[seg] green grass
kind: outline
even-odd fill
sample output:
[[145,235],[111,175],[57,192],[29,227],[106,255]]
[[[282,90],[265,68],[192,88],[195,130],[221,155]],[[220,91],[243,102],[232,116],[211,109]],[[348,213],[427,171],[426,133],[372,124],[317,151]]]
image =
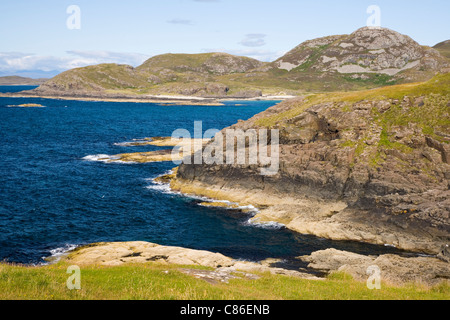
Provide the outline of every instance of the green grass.
[[367,86],[367,87],[375,85],[380,86],[386,86],[393,85],[397,82],[394,77],[384,74],[377,74],[365,73],[367,74],[363,74],[367,77],[366,79],[356,78],[356,79],[351,77],[351,75],[343,76],[342,78],[347,81],[351,83],[357,83],[361,85],[362,86]]
[[434,46],[433,48],[439,51],[441,54],[442,55],[447,58],[450,59],[450,41],[447,40],[447,41],[442,42]]
[[[165,54],[156,56],[149,59],[140,66],[135,68],[126,65],[110,64],[102,64],[69,70],[56,76],[48,82],[48,89],[58,88],[65,91],[78,90],[84,90],[94,92],[104,90],[109,93],[137,95],[142,94],[180,94],[185,87],[194,87],[207,82],[217,82],[226,84],[230,89],[230,93],[246,90],[253,88],[262,90],[264,94],[275,94],[282,92],[293,94],[357,90],[361,90],[394,83],[392,77],[380,74],[365,74],[369,79],[353,79],[348,75],[343,75],[332,73],[321,73],[311,67],[316,64],[318,60],[329,45],[325,45],[314,48],[302,48],[310,52],[310,56],[304,64],[290,71],[278,69],[275,64],[265,63],[266,67],[273,66],[266,71],[254,72],[240,72],[244,70],[248,71],[261,66],[261,62],[247,57],[241,57],[224,54],[209,53],[199,54]],[[230,58],[239,68],[231,68],[226,74],[222,74],[214,66],[230,67]],[[157,76],[160,82],[156,83],[152,82],[151,78]]]
[[308,60],[294,70],[305,71],[309,69],[315,64],[316,64],[318,60],[322,54],[330,45],[328,44],[329,45],[324,45],[313,48],[307,48],[313,52],[309,55],[309,56]]
[[[442,97],[443,102],[450,95],[450,73],[438,75],[426,82],[395,85],[369,90],[346,92],[336,92],[317,94],[308,96],[304,103],[300,103],[289,110],[259,120],[254,123],[257,125],[270,127],[278,123],[295,117],[303,112],[310,107],[323,103],[330,102],[337,103],[344,102],[350,104],[365,100],[374,101],[396,99],[401,101],[405,96],[414,97],[435,95]],[[422,114],[429,115],[425,118],[429,120],[436,115],[423,108]],[[441,121],[449,121],[448,116]],[[418,115],[413,119],[421,119]],[[442,103],[438,108],[443,109]],[[447,112],[444,110],[440,113]]]
[[403,145],[390,141],[387,132],[390,132],[394,126],[406,126],[409,124],[413,123],[422,129],[422,133],[429,135],[438,140],[442,140],[442,142],[447,142],[438,135],[433,134],[435,130],[449,131],[450,127],[450,109],[449,105],[450,99],[450,94],[448,93],[445,95],[431,93],[424,97],[423,104],[421,105],[414,105],[405,110],[401,106],[400,104],[392,105],[389,110],[379,115],[375,110],[375,119],[383,128],[383,130],[380,142],[387,147],[399,149],[404,152],[408,152],[410,149]]
[[235,279],[227,283],[210,284],[204,281],[182,273],[178,270],[181,266],[152,263],[136,265],[127,265],[111,267],[99,266],[89,266],[81,267],[81,290],[69,290],[66,286],[67,277],[71,276],[65,272],[69,264],[61,262],[53,265],[34,267],[0,264],[0,299],[7,300],[17,299],[64,300],[68,299],[73,300],[147,299],[156,300],[221,300],[256,299],[260,300],[339,299],[353,299],[357,300],[376,299],[441,299],[448,300],[450,296],[450,289],[448,284],[442,284],[432,288],[428,288],[416,285],[408,285],[401,287],[390,286],[383,283],[381,290],[369,290],[364,282],[355,281],[350,276],[341,273],[333,274],[323,281],[301,279],[279,275],[265,274],[260,274],[261,278],[256,280],[240,279]]

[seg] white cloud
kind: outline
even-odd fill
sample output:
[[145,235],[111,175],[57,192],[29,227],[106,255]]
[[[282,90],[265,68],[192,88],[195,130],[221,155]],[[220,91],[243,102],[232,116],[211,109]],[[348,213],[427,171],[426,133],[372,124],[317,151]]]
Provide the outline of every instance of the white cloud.
[[0,52],[0,72],[3,74],[8,73],[13,74],[19,72],[31,70],[47,72],[52,71],[57,71],[61,72],[69,69],[102,63],[109,63],[128,64],[134,66],[142,64],[150,56],[134,53],[123,53],[104,51],[84,51],[75,50],[67,51],[67,56],[43,56],[34,54],[15,52]]
[[141,64],[151,56],[147,55],[136,53],[112,52],[108,51],[87,51],[73,50],[71,51],[67,51],[67,53],[73,56],[77,56],[83,59],[87,59],[91,61],[95,64],[102,63],[110,63],[127,64],[135,67]]
[[167,23],[173,24],[190,25],[194,25],[194,22],[190,20],[184,19],[174,18],[176,19],[168,20]]
[[249,47],[258,47],[263,46],[266,44],[265,40],[266,34],[247,34],[244,39],[238,44]]

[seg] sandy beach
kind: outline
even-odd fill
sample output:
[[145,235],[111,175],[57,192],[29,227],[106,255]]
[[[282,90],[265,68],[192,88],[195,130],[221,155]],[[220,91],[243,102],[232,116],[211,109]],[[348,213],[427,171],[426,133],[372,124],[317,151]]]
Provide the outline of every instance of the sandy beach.
[[159,95],[131,96],[127,96],[119,97],[103,95],[101,96],[79,96],[41,95],[30,93],[19,92],[17,93],[0,93],[0,97],[23,98],[38,98],[60,100],[94,101],[111,102],[122,102],[145,103],[155,103],[175,105],[196,105],[219,106],[223,106],[225,101],[234,101],[238,100],[253,101],[263,100],[267,101],[274,100],[285,100],[295,98],[295,96],[264,96],[252,98],[237,98],[239,97],[231,98],[208,98],[192,96],[181,96]]

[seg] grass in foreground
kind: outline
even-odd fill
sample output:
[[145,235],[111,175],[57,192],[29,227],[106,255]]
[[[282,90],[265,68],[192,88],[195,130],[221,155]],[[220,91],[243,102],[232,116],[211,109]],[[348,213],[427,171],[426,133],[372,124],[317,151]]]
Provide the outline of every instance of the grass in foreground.
[[89,266],[81,267],[81,290],[69,290],[65,284],[70,275],[66,272],[68,264],[61,262],[53,265],[34,267],[0,264],[0,299],[7,300],[37,300],[111,300],[128,299],[137,300],[141,299],[160,300],[259,300],[342,299],[366,300],[373,299],[403,300],[410,299],[414,300],[425,299],[450,299],[450,288],[448,284],[442,284],[432,288],[428,288],[416,285],[408,285],[401,287],[390,286],[383,284],[381,290],[369,290],[364,283],[353,280],[350,276],[339,273],[331,275],[323,281],[306,280],[279,275],[261,274],[259,280],[235,279],[227,283],[211,284],[204,281],[182,273],[178,270],[181,266],[153,263],[134,265],[126,265],[113,267],[97,266]]

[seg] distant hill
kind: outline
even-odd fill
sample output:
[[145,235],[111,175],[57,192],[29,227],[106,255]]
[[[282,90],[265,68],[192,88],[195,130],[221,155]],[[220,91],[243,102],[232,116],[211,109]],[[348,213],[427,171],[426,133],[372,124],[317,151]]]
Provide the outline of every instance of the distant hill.
[[29,86],[36,85],[41,85],[41,84],[50,79],[41,78],[43,79],[35,79],[18,76],[2,76],[4,77],[0,77],[0,85],[31,85]]
[[441,54],[441,55],[445,56],[445,57],[450,59],[450,40],[447,40],[440,43],[439,43],[433,47],[434,49],[438,50]]
[[373,29],[365,27],[358,30],[349,35],[335,35],[307,41],[299,45],[274,62],[268,63],[249,58],[222,53],[186,54],[165,54],[152,57],[136,68],[127,65],[103,64],[70,70],[60,74],[40,86],[35,92],[47,95],[180,95],[210,97],[256,97],[262,95],[300,94],[306,92],[341,91],[366,89],[388,85],[428,80],[437,73],[447,69],[450,63],[437,50],[420,45],[409,37],[385,28]]

